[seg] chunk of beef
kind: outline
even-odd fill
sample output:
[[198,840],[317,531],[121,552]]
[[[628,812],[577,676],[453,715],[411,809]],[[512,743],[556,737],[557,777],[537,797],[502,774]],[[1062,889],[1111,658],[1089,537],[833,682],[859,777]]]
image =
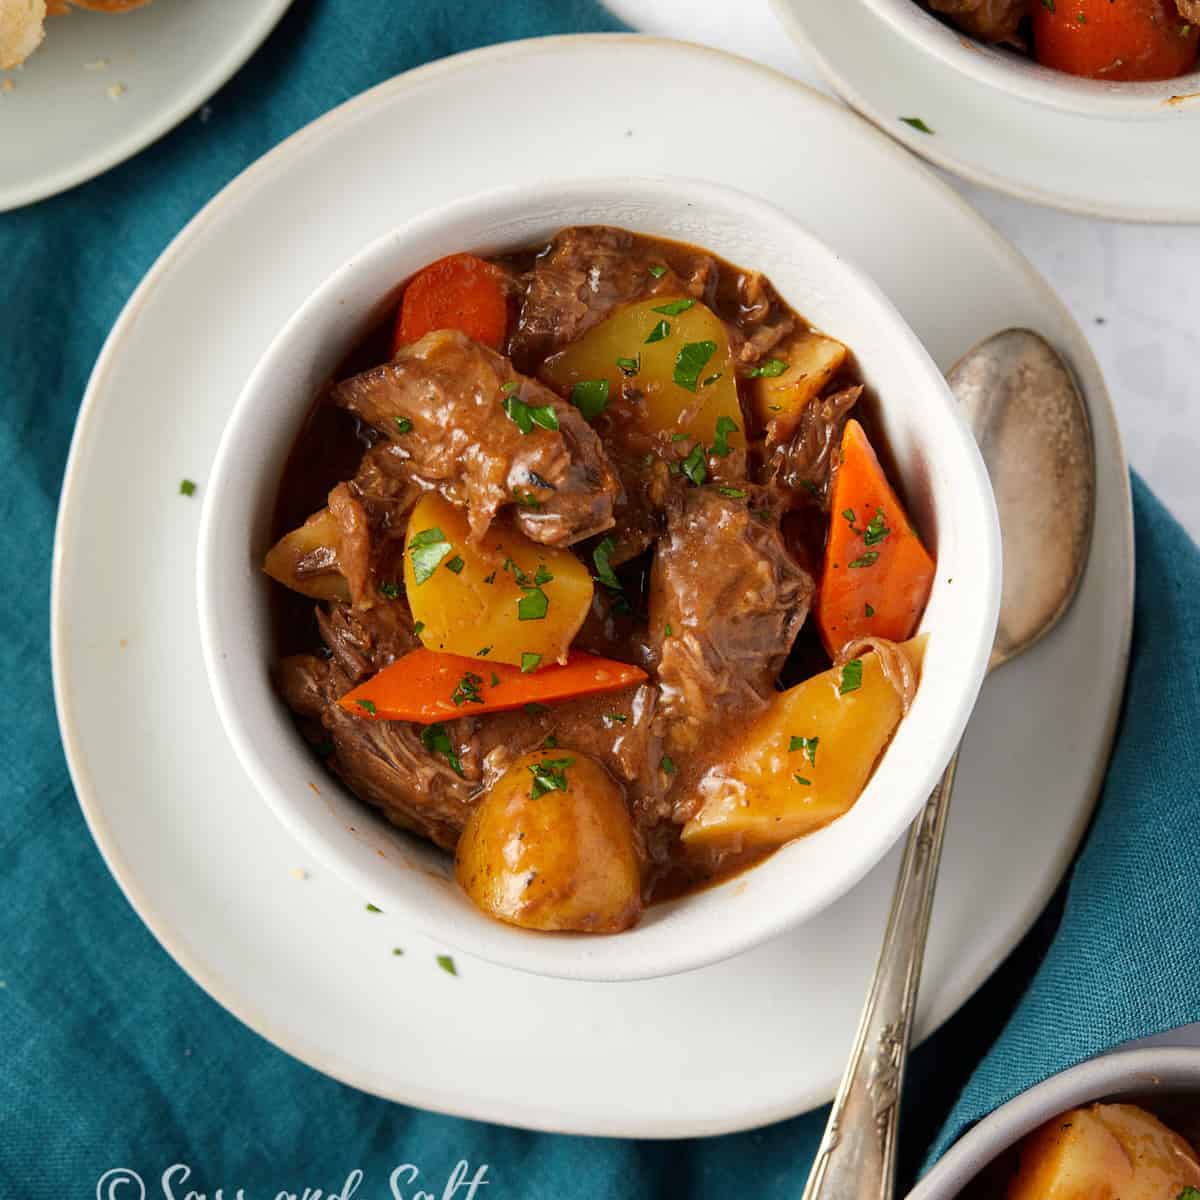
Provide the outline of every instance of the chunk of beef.
[[[525,371],[534,374],[544,359],[584,334],[620,305],[654,294],[686,294],[705,299],[716,283],[717,269],[713,258],[680,247],[670,266],[629,231],[605,226],[577,226],[561,230],[536,261],[509,349],[514,361]],[[650,268],[669,267],[664,273],[652,274]]]
[[403,598],[381,601],[366,611],[349,605],[333,603],[326,608],[317,607],[316,615],[319,631],[334,661],[352,684],[358,684],[404,655],[420,647],[421,643],[414,633],[411,614]]
[[737,280],[738,310],[737,325],[732,338],[732,348],[738,363],[744,366],[753,366],[763,359],[783,340],[792,333],[796,324],[794,314],[780,298],[769,280],[758,271],[740,273]]
[[659,860],[665,843],[657,831],[671,814],[660,769],[661,743],[656,728],[657,689],[643,683],[617,692],[590,696],[552,705],[538,711],[516,710],[478,718],[478,738],[485,784],[490,787],[515,759],[544,745],[550,735],[558,746],[573,749],[598,759],[623,787],[639,839],[643,862]]
[[770,502],[762,491],[754,488],[746,499],[727,498],[711,487],[690,490],[669,508],[667,531],[659,545],[650,578],[650,630],[658,648],[659,711],[668,751],[681,754],[706,745],[755,715],[773,692],[775,681],[791,646],[806,617],[814,586],[811,576],[796,564],[787,550],[774,517],[762,507]]
[[863,391],[862,386],[852,386],[829,395],[812,398],[805,406],[795,431],[789,440],[776,446],[767,462],[765,474],[770,488],[785,499],[787,506],[794,506],[798,501],[815,500],[823,510],[828,508],[828,498],[834,466],[834,453],[840,443],[843,428],[848,415]]
[[[391,453],[404,461],[406,477],[467,509],[473,540],[480,541],[499,509],[516,504],[515,524],[531,539],[549,545],[566,545],[609,528],[621,485],[596,434],[575,409],[538,382],[518,376],[507,359],[456,331],[437,331],[402,349],[391,363],[368,370],[333,387],[332,400],[394,440]],[[525,434],[502,406],[509,395],[528,406],[551,409],[559,428],[549,430],[536,423]],[[398,422],[412,423],[402,434]]]
[[[406,722],[364,720],[343,710],[335,701],[353,685],[351,680],[336,663],[305,654],[284,658],[277,667],[276,684],[288,705],[301,716],[320,721],[334,747],[328,763],[354,793],[380,810],[390,822],[421,835],[448,850],[453,850],[480,793],[477,761],[472,772],[464,758],[464,779],[443,757],[430,753],[421,742],[420,727]],[[446,724],[453,745],[468,750],[472,739],[470,722],[458,721]]]
[[1020,30],[1021,23],[1030,13],[1030,0],[926,0],[933,11],[945,16],[956,26],[972,36],[990,42],[1023,45]]

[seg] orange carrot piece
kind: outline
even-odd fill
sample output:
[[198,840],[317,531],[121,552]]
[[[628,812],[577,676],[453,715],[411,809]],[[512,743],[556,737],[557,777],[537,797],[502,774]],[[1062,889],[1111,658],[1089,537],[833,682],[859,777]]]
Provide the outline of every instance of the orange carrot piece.
[[442,329],[457,330],[499,351],[507,333],[508,307],[503,273],[493,265],[471,254],[459,253],[439,260],[420,271],[409,283],[404,292],[393,337],[393,350],[417,340],[432,331]]
[[846,423],[831,499],[830,527],[826,545],[823,574],[817,600],[817,622],[824,645],[832,658],[850,641],[872,635],[899,642],[910,639],[922,615],[932,584],[935,565],[912,526],[859,422],[851,420]]
[[1043,0],[1033,5],[1033,25],[1035,57],[1043,65],[1075,75],[1114,81],[1146,81],[1172,78],[1193,70],[1197,63],[1200,29],[1182,17],[1174,0]]
[[588,694],[618,690],[647,678],[645,672],[636,666],[572,650],[565,664],[552,664],[529,672],[508,664],[420,649],[412,651],[339,699],[341,708],[365,719],[405,720],[424,724],[512,709],[531,703],[545,704]]

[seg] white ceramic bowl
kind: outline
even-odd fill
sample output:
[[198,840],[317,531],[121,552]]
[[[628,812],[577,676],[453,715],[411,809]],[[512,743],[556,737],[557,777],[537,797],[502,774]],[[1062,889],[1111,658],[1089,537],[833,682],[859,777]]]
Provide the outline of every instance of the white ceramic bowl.
[[1002,1105],[959,1139],[909,1195],[907,1200],[947,1200],[978,1194],[971,1185],[979,1174],[1017,1141],[1049,1119],[1070,1108],[1102,1100],[1121,1100],[1145,1104],[1154,1110],[1156,1102],[1189,1101],[1200,1109],[1200,1048],[1158,1047],[1117,1051],[1063,1071]]
[[[1175,121],[1200,114],[1200,99],[1191,98],[1200,92],[1200,71],[1163,81],[1140,83],[1109,82],[1081,78],[1039,65],[1032,58],[970,38],[930,13],[915,0],[860,0],[922,54],[977,81],[1031,103],[1087,116],[1120,120],[1162,119]],[[921,114],[930,124],[936,126],[936,114]]]
[[[200,627],[210,683],[226,732],[255,786],[309,854],[356,886],[365,900],[467,953],[540,974],[597,980],[645,978],[685,971],[734,955],[810,917],[851,888],[894,844],[921,806],[963,732],[984,673],[997,615],[1000,575],[999,530],[985,467],[937,368],[898,313],[872,282],[776,207],[735,190],[686,179],[605,179],[525,186],[472,197],[417,218],[370,245],[323,284],[280,331],[248,381],[225,430],[207,488],[197,556]],[[917,700],[854,810],[831,826],[788,846],[749,873],[711,890],[649,908],[638,928],[616,936],[548,935],[519,930],[482,916],[455,885],[446,855],[390,826],[324,772],[303,743],[269,679],[273,649],[262,557],[269,543],[271,514],[283,464],[313,397],[400,283],[430,261],[463,248],[486,254],[543,242],[562,225],[606,223],[699,244],[740,265],[763,269],[798,312],[852,346],[865,379],[882,397],[883,423],[918,522],[933,540],[940,562],[923,626],[932,633]]]

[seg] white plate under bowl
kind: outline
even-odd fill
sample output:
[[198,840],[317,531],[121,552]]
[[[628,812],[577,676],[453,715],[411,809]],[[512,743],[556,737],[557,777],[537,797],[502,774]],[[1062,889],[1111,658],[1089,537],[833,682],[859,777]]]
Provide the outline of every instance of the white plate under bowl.
[[[546,1130],[649,1137],[711,1134],[769,1123],[827,1100],[844,1061],[883,925],[898,855],[891,855],[843,900],[798,930],[718,966],[664,980],[606,985],[539,978],[459,957],[457,979],[436,968],[437,947],[309,863],[241,774],[208,693],[193,612],[198,499],[178,495],[182,476],[204,482],[232,403],[274,334],[313,289],[360,246],[408,218],[469,192],[526,181],[529,162],[553,164],[555,175],[693,173],[749,191],[778,204],[876,278],[944,369],[980,338],[1015,324],[1039,329],[1068,356],[1091,405],[1099,469],[1096,541],[1080,597],[1061,629],[987,684],[967,737],[923,983],[919,1030],[925,1035],[955,1011],[1019,940],[1054,891],[1088,820],[1107,754],[1125,669],[1132,608],[1131,510],[1126,469],[1105,387],[1082,333],[1032,268],[944,184],[846,109],[774,72],[711,50],[656,39],[614,35],[524,41],[451,58],[384,83],[290,138],[216,197],[162,255],[116,324],[89,384],[66,475],[55,552],[52,624],[56,696],[67,755],[86,818],[112,872],[154,934],[201,986],[263,1036],[320,1070],[369,1091],[426,1108]],[[687,96],[687,121],[662,119],[663,96]],[[499,140],[481,115],[503,110],[509,135]],[[197,326],[192,313],[219,310],[223,320]],[[546,106],[544,95],[571,95],[570,106]],[[172,404],[162,404],[161,380],[171,378]]]
[[292,0],[155,0],[149,6],[126,13],[108,14],[75,9],[47,20],[45,41],[21,68],[0,73],[13,87],[0,93],[0,211],[42,199],[80,183],[126,159],[177,124],[215,92],[259,47]]
[[[835,90],[858,111],[919,155],[965,178],[1027,200],[1089,215],[1129,221],[1176,223],[1200,222],[1200,125],[1191,109],[1200,105],[1200,92],[1171,106],[1172,119],[1103,119],[1039,106],[966,75],[922,52],[859,0],[825,3],[808,0],[772,0],[773,8],[787,30],[810,51]],[[928,134],[903,122],[904,117],[921,119],[933,132]]]

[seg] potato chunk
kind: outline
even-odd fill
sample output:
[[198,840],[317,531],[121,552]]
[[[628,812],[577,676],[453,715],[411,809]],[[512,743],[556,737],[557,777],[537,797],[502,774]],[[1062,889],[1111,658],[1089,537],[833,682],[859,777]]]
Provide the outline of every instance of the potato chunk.
[[1029,1135],[1020,1147],[1019,1166],[1007,1192],[1008,1200],[1176,1200],[1186,1187],[1200,1185],[1200,1162],[1190,1146],[1149,1112],[1130,1104],[1098,1104],[1065,1112]]
[[[768,850],[824,826],[851,809],[901,718],[901,698],[885,677],[876,654],[870,653],[843,668],[832,668],[776,696],[767,710],[750,728],[732,754],[700,780],[701,808],[682,828],[683,843],[692,851],[731,853]],[[900,647],[918,671],[923,649],[922,638]]]
[[457,846],[456,879],[479,909],[503,921],[530,929],[606,933],[619,932],[635,924],[641,912],[640,877],[631,821],[618,785],[595,760],[564,747],[520,756],[498,780],[470,818]]
[[497,521],[479,546],[471,543],[466,512],[432,491],[420,498],[409,519],[404,567],[407,596],[414,620],[424,623],[419,635],[428,649],[525,666],[529,655],[541,655],[541,663],[565,662],[571,642],[588,613],[594,586],[587,568],[570,550],[541,545]]
[[329,508],[324,508],[307,519],[305,523],[282,538],[266,555],[263,566],[265,573],[286,587],[318,600],[350,600],[349,584],[338,566],[339,527]]
[[768,442],[785,441],[794,430],[806,405],[822,391],[842,366],[847,356],[847,347],[838,341],[809,329],[794,335],[779,346],[761,370],[768,368],[772,360],[787,363],[787,368],[777,375],[764,373],[753,380],[752,394],[754,406],[759,419],[768,432]]
[[587,381],[606,381],[613,393],[627,380],[641,395],[644,406],[643,428],[651,434],[681,434],[707,446],[718,439],[717,421],[723,417],[734,427],[725,426],[727,444],[734,449],[746,446],[733,361],[725,325],[708,307],[688,297],[655,296],[623,307],[546,361],[542,374],[562,395],[571,395],[574,385]]

